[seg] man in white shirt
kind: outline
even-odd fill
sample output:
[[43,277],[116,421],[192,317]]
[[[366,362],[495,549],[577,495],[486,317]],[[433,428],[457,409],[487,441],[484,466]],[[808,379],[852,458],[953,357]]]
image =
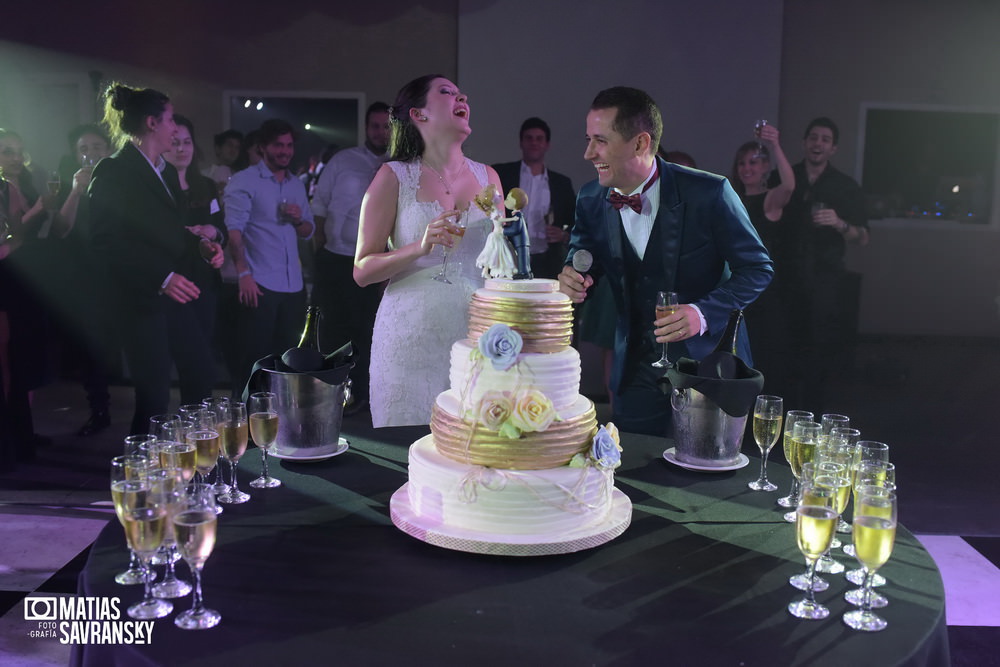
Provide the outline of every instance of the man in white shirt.
[[556,278],[566,258],[566,243],[569,239],[569,230],[572,225],[575,195],[570,178],[546,168],[544,160],[550,146],[551,132],[546,122],[536,116],[523,121],[520,132],[521,161],[492,165],[500,178],[505,193],[518,186],[527,194],[528,204],[524,212],[530,240],[531,264],[532,272],[536,278]]
[[355,370],[352,374],[353,401],[344,411],[348,416],[367,408],[369,383],[368,370],[374,321],[382,292],[382,284],[358,287],[353,277],[354,258],[362,199],[376,172],[385,159],[389,138],[389,108],[384,102],[374,102],[365,113],[365,145],[339,151],[333,156],[320,173],[311,205],[316,225],[313,246],[317,248],[315,270],[314,303],[320,307],[323,317],[320,329],[323,349],[329,352],[353,341],[357,353]]

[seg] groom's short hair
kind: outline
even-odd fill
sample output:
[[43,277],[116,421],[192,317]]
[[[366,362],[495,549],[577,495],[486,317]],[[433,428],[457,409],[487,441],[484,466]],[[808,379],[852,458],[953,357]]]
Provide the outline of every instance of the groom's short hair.
[[627,140],[644,131],[650,135],[654,153],[660,142],[663,128],[661,113],[653,99],[644,91],[635,88],[621,86],[601,90],[591,103],[591,110],[616,108],[617,112],[612,128]]

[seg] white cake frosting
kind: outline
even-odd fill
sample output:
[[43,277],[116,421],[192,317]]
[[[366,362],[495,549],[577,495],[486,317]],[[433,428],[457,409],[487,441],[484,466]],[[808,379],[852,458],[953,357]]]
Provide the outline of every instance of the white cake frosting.
[[572,346],[550,354],[523,353],[514,366],[505,370],[496,370],[480,356],[474,356],[476,347],[467,340],[454,343],[451,354],[450,381],[451,389],[449,393],[460,398],[462,412],[473,410],[487,391],[507,391],[514,392],[527,387],[534,388],[548,397],[560,418],[573,416],[580,398],[581,363],[579,353]]
[[575,468],[566,466],[546,470],[514,471],[462,464],[442,456],[434,447],[433,436],[425,436],[412,445],[409,452],[409,475],[408,494],[410,507],[431,526],[440,525],[498,535],[511,534],[542,534],[555,536],[605,521],[610,510],[613,476],[611,471],[593,466]]

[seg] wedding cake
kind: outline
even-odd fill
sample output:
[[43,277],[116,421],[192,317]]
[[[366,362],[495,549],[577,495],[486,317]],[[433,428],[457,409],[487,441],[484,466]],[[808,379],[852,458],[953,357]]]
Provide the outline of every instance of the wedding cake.
[[436,545],[465,551],[513,555],[536,555],[570,552],[597,546],[624,532],[631,520],[631,502],[614,485],[614,469],[620,464],[619,436],[613,425],[598,426],[593,403],[579,393],[581,370],[579,353],[570,346],[572,334],[572,303],[553,280],[519,280],[491,279],[471,297],[468,337],[453,344],[450,360],[450,388],[438,396],[431,417],[431,433],[412,444],[409,451],[409,481],[391,498],[391,517],[396,526],[413,536]]

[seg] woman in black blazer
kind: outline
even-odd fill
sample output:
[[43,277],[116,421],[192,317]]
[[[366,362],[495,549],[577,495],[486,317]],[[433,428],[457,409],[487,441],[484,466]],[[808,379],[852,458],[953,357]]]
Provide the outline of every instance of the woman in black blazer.
[[119,150],[95,166],[88,192],[94,246],[108,268],[128,370],[135,385],[135,410],[130,432],[147,433],[149,417],[168,411],[171,367],[176,364],[182,403],[197,402],[212,392],[215,366],[208,335],[199,323],[195,304],[202,292],[192,278],[206,261],[216,269],[223,261],[222,246],[187,229],[176,169],[164,161],[161,155],[170,149],[177,130],[169,97],[157,91],[112,84],[105,94],[105,121]]

